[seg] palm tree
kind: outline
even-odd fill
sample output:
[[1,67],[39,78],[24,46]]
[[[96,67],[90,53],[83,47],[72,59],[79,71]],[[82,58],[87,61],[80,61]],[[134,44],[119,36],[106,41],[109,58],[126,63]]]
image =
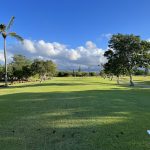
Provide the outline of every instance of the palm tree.
[[2,36],[4,40],[4,53],[5,67],[5,86],[8,86],[8,82],[7,71],[7,60],[6,45],[6,38],[9,36],[13,37],[22,42],[23,42],[23,38],[15,33],[16,32],[9,32],[9,30],[12,25],[14,21],[15,17],[13,16],[8,24],[9,25],[1,24],[0,25],[0,33]]

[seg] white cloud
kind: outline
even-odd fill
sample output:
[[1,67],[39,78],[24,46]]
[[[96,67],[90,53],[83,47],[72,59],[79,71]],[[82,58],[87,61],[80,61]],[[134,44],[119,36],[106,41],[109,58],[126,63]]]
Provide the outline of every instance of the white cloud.
[[[0,63],[4,63],[4,54],[3,50],[0,50]],[[13,55],[9,52],[7,52],[7,60],[9,63],[12,59],[12,57]]]
[[0,52],[0,62],[4,62],[4,55],[2,49]]
[[71,60],[75,60],[74,61],[79,59],[81,56],[78,51],[77,51],[73,49],[72,48],[69,52],[68,50],[68,56],[70,57],[67,57]]
[[[26,39],[24,43],[25,44],[17,44],[9,46],[8,47],[8,52],[9,58],[12,57],[13,54],[21,54],[34,59],[34,58],[49,59],[53,60],[58,66],[59,69],[75,69],[79,67],[80,66],[85,69],[89,67],[87,66],[92,66],[96,68],[97,68],[98,64],[106,62],[106,60],[103,55],[104,51],[104,50],[97,47],[96,44],[91,41],[87,41],[85,44],[85,46],[80,46],[74,49],[71,49],[66,46],[66,45],[55,42],[51,43],[52,42],[45,42],[44,40],[34,41],[33,41]],[[0,60],[3,61],[4,61],[3,57],[3,53],[0,53]]]
[[96,44],[95,44],[91,41],[87,41],[86,44],[86,48],[90,50],[91,50],[96,48]]
[[31,53],[36,53],[36,50],[34,46],[34,42],[31,41],[26,39],[25,41],[24,39],[23,49],[29,51]]

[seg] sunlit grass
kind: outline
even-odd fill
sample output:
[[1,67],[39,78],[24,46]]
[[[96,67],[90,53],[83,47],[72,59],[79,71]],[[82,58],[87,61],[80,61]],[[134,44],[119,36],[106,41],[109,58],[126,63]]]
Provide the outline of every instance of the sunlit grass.
[[150,83],[150,77],[142,77],[134,77],[135,83],[136,81],[135,87],[130,87],[129,82],[127,77],[122,77],[120,85],[117,85],[114,77],[113,82],[108,79],[103,79],[99,77],[89,78],[90,77],[82,78],[55,78],[52,80],[47,81],[41,84],[37,82],[31,83],[14,84],[8,88],[0,88],[0,150],[46,150],[99,150],[103,149],[110,150],[145,150],[150,149],[150,137],[145,131],[150,128]]

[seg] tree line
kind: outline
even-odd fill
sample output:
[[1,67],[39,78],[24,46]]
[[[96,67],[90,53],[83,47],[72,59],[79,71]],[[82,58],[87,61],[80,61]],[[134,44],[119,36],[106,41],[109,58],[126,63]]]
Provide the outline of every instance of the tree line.
[[[31,80],[31,78],[35,79],[41,82],[44,80],[53,78],[54,77],[86,77],[101,76],[105,78],[107,76],[111,78],[114,75],[113,72],[111,72],[107,70],[109,68],[105,68],[98,73],[99,72],[90,72],[82,71],[81,67],[79,66],[80,67],[76,70],[73,69],[72,71],[63,71],[57,70],[57,66],[53,61],[49,60],[45,60],[36,59],[32,60],[22,55],[14,55],[11,62],[8,65],[7,63],[8,73],[8,81],[12,82],[17,81],[22,82]],[[139,70],[138,68],[133,70],[133,75],[148,75],[148,74],[147,70]],[[5,67],[4,65],[0,65],[0,81],[4,81],[5,79]],[[104,66],[104,67],[107,66],[107,62]]]
[[[47,61],[37,59],[33,60],[33,61],[29,59],[24,56],[20,55],[14,55],[13,57],[13,61],[8,64],[7,63],[8,75],[8,80],[12,82],[13,83],[15,81],[28,81],[30,77],[34,76],[38,76],[36,77],[40,78],[40,82],[47,79],[48,78],[50,78],[54,76],[56,72],[56,64],[54,63],[50,60],[45,60]],[[5,78],[5,66],[0,65],[0,79],[2,82]]]
[[[95,72],[87,72],[81,71],[81,70],[80,66],[78,70],[66,71],[59,71],[57,70],[57,66],[53,61],[49,60],[45,60],[35,59],[33,60],[29,59],[22,55],[14,55],[12,59],[14,60],[8,64],[7,65],[8,81],[12,82],[17,81],[23,82],[24,81],[29,81],[31,78],[32,77],[38,80],[40,79],[40,83],[41,82],[44,80],[49,79],[55,77],[81,77],[94,76],[98,76],[99,74]],[[5,67],[4,65],[0,65],[0,81],[4,81],[5,79]]]

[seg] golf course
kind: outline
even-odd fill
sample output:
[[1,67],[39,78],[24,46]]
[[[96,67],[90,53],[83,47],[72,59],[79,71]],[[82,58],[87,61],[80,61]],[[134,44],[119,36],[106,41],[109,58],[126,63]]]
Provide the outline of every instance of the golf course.
[[111,82],[108,78],[104,79],[100,77],[67,77],[61,78],[57,77],[42,83],[37,82],[29,83],[17,83],[12,85],[7,88],[0,88],[0,150],[117,150],[146,150],[150,149],[150,136],[147,132],[150,128],[150,77],[140,76],[138,77],[133,77],[135,84],[134,88],[129,86],[129,81],[127,77],[121,78],[120,85],[117,85],[115,77]]
[[11,1],[1,1],[0,30],[0,150],[150,150],[150,20],[148,19],[150,15],[150,0],[64,0],[15,0]]

